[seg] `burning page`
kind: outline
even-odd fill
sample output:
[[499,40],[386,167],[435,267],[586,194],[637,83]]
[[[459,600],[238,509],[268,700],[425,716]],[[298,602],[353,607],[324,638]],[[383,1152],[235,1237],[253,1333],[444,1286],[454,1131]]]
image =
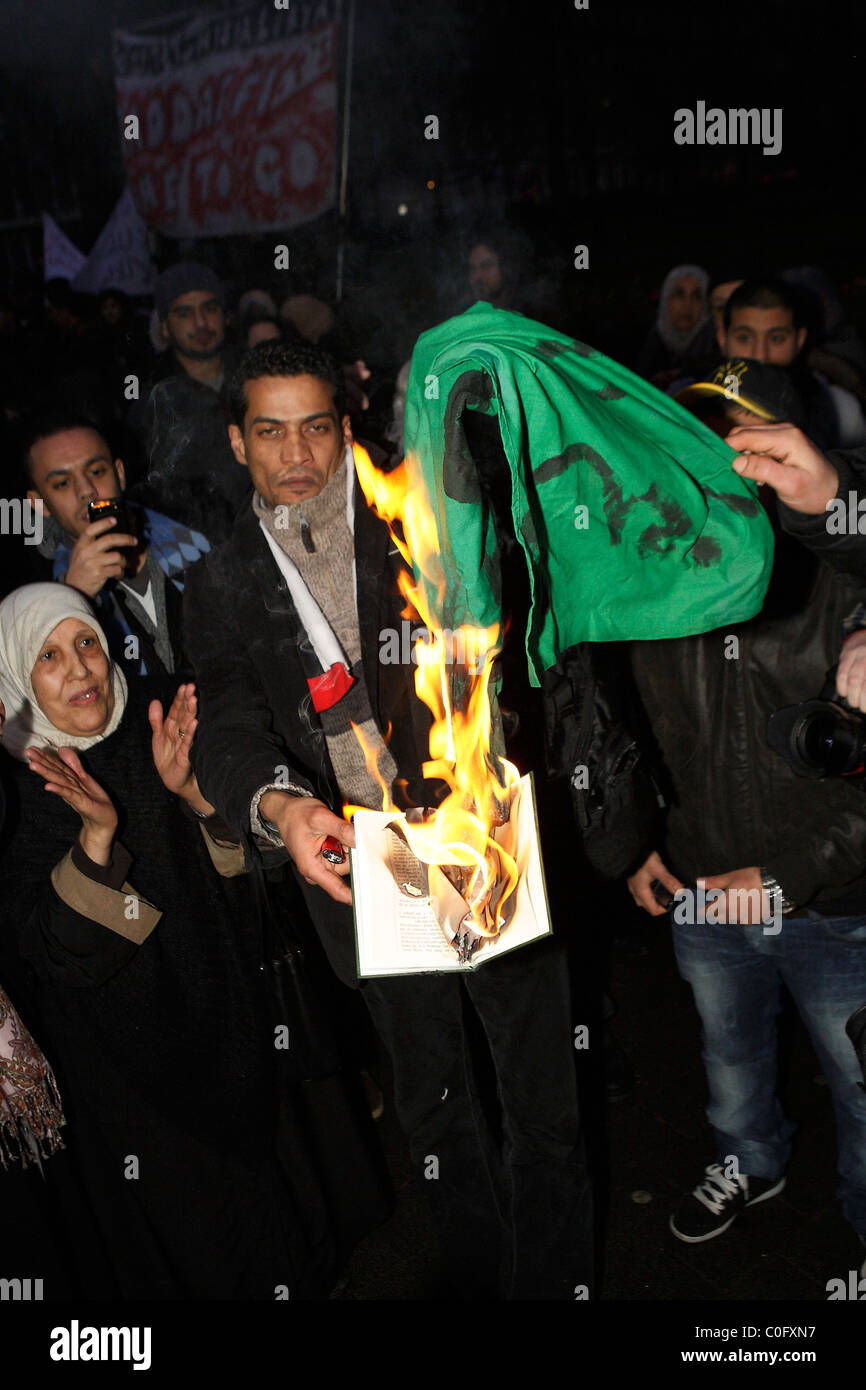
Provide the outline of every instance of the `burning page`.
[[[382,789],[389,836],[403,841],[418,868],[399,867],[392,879],[403,898],[423,897],[455,954],[458,966],[468,964],[481,950],[498,941],[514,914],[518,880],[515,816],[520,778],[516,767],[492,753],[491,677],[499,633],[498,625],[485,629],[463,625],[451,632],[438,627],[427,596],[438,593],[440,610],[445,594],[436,528],[416,463],[410,456],[388,475],[374,468],[365,450],[353,446],[358,477],[370,505],[388,522],[393,539],[409,568],[400,575],[400,586],[411,616],[419,618],[428,631],[414,647],[416,693],[434,715],[429,741],[430,759],[423,766],[424,776],[444,781],[449,792],[433,812],[399,813],[367,747],[364,754]],[[356,832],[360,808],[344,807],[345,815],[356,815]]]
[[515,867],[515,886],[504,905],[501,900],[488,906],[498,917],[498,931],[477,934],[469,916],[467,901],[441,865],[423,863],[409,847],[402,815],[358,809],[355,813],[356,848],[351,851],[352,886],[359,977],[473,969],[498,956],[542,937],[551,931],[539,846],[531,777],[521,778],[514,790],[509,821],[494,832]]

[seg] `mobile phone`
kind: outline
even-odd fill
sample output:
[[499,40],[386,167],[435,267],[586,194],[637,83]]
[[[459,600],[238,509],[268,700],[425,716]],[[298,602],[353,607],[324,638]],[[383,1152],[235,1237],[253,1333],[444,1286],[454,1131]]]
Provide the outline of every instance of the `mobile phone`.
[[[129,511],[123,498],[92,500],[88,505],[88,522],[114,517],[117,524],[115,529],[121,533],[136,535],[136,530]],[[117,550],[132,549],[129,545],[117,546]]]
[[657,879],[651,882],[650,888],[655,901],[666,910],[670,910],[673,905],[674,899],[673,893],[668,889]]
[[686,894],[697,894],[697,884],[686,885],[675,894],[665,887],[657,878],[650,885],[653,896],[656,902],[668,912],[673,908],[678,897],[682,899]]

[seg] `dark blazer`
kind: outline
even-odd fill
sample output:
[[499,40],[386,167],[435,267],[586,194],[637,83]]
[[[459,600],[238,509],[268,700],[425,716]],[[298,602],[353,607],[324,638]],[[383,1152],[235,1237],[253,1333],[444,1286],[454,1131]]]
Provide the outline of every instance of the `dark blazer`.
[[[307,789],[339,813],[341,802],[320,721],[312,706],[300,645],[306,640],[288,590],[250,505],[243,507],[229,539],[189,571],[184,594],[184,645],[194,668],[199,700],[199,722],[193,750],[194,767],[203,793],[233,828],[249,830],[250,799],[261,786],[286,779]],[[400,560],[385,526],[368,507],[360,488],[356,488],[355,541],[358,607],[363,667],[374,718],[389,746],[405,785],[405,804],[435,804],[441,793],[441,783],[423,781],[419,768],[428,754],[430,715],[414,694],[414,666],[380,661],[390,628],[400,633],[405,602],[396,586]],[[323,917],[341,914],[340,937],[345,940],[346,910],[317,888],[301,885],[320,932]],[[323,938],[337,973],[354,983],[354,970],[346,959],[339,968],[325,932]]]
[[[306,640],[293,603],[250,505],[243,507],[230,539],[189,572],[185,589],[183,639],[196,675],[200,708],[193,763],[203,792],[233,827],[249,829],[249,803],[257,788],[276,779],[279,768],[288,766],[290,777],[339,811],[341,803],[318,716],[313,710],[299,644]],[[407,805],[428,799],[432,787],[420,783],[420,763],[428,757],[429,714],[414,695],[413,666],[380,662],[386,630],[401,631],[403,600],[397,587],[398,559],[386,527],[367,506],[360,489],[356,489],[355,519],[357,590],[363,668],[374,717],[383,735],[391,731],[389,746],[407,787]]]
[[[189,662],[184,652],[182,640],[182,624],[183,620],[182,595],[171,579],[165,578],[164,588],[167,634],[174,660],[175,676],[178,682],[191,679]],[[140,656],[149,674],[164,673],[166,668],[158,655],[151,635],[139,619],[133,606],[127,602],[124,591],[117,585],[114,594],[131,632],[138,640]],[[124,648],[124,634],[116,629],[108,609],[108,622],[100,611],[101,606],[97,606],[97,614],[102,619],[111,648],[111,654],[120,664],[125,673],[129,674],[132,663],[126,659]]]

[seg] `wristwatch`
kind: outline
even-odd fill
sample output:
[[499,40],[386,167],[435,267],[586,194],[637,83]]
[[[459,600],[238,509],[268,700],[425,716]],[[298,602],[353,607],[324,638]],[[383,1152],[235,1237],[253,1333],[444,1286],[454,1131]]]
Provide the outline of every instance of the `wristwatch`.
[[763,866],[760,870],[762,887],[769,897],[771,908],[774,913],[778,910],[783,915],[793,912],[796,903],[786,896],[783,889],[776,878]]

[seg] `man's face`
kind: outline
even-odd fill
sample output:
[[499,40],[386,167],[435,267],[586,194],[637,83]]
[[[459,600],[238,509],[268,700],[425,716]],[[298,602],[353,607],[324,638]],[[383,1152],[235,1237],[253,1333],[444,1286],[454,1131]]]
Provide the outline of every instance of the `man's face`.
[[704,304],[704,295],[700,282],[694,276],[685,276],[675,281],[668,298],[668,316],[672,326],[682,333],[690,332],[699,322]]
[[479,299],[489,301],[495,299],[502,290],[503,282],[499,258],[495,251],[483,244],[479,244],[471,250],[468,264],[470,285],[473,292]]
[[224,344],[225,328],[224,312],[219,302],[209,291],[191,291],[173,300],[162,326],[163,333],[174,348],[180,355],[196,361],[204,361],[219,354]]
[[42,499],[51,515],[70,538],[77,539],[88,525],[88,504],[92,501],[118,497],[125,487],[125,474],[122,462],[113,458],[106,442],[94,429],[76,428],[36,441],[30,452],[30,469],[32,485],[26,494],[31,501]]
[[289,377],[265,377],[247,381],[245,387],[247,406],[243,431],[233,424],[229,428],[231,443],[238,462],[248,467],[254,488],[271,508],[281,505],[293,505],[317,496],[337,470],[346,446],[352,442],[349,416],[338,419],[333,397],[333,388],[325,381],[309,374]]
[[723,324],[717,335],[722,353],[727,357],[742,357],[784,367],[790,366],[803,344],[806,334],[806,328],[795,328],[793,311],[782,306],[766,308],[748,306],[732,309],[730,326],[726,329]]

